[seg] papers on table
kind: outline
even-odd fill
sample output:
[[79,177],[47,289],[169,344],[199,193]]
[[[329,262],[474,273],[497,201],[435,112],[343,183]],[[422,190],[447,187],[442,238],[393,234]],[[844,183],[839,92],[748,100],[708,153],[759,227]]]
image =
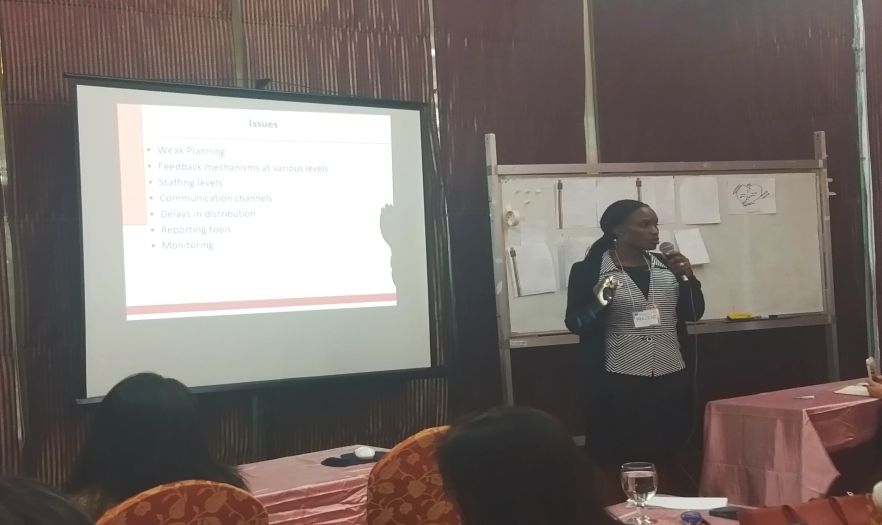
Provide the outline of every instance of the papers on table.
[[834,393],[854,396],[869,397],[869,393],[866,387],[868,383],[861,383],[854,385],[850,385],[835,391]]
[[713,509],[728,506],[728,498],[700,497],[682,497],[656,496],[648,501],[648,505],[667,509],[701,511]]

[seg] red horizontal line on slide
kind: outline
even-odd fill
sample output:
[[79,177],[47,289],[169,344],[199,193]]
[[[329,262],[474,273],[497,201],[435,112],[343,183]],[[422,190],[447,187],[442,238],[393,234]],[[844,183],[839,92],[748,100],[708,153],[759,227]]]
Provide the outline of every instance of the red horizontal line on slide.
[[129,315],[192,312],[245,309],[276,308],[290,306],[314,306],[340,304],[353,304],[373,302],[386,302],[395,301],[398,296],[394,293],[389,294],[377,294],[319,297],[295,298],[256,300],[177,304],[129,306],[125,309]]

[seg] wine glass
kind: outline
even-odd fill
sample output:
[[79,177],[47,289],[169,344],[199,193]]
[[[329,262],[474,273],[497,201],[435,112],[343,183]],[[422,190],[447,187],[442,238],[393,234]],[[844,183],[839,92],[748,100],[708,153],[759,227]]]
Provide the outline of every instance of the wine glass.
[[654,464],[645,462],[624,463],[621,468],[621,483],[626,496],[635,503],[637,507],[636,516],[627,522],[634,525],[650,525],[658,522],[645,514],[645,510],[648,500],[655,496],[658,488],[656,468]]

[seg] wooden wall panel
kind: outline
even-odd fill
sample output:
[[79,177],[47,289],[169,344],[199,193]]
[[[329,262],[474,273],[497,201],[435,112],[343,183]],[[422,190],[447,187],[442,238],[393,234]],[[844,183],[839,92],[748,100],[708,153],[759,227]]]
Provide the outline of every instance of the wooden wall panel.
[[583,117],[585,78],[581,2],[574,0],[550,0],[539,2],[516,0],[436,0],[436,45],[441,122],[441,172],[446,179],[451,233],[451,255],[457,334],[454,376],[451,385],[451,403],[454,413],[466,412],[501,402],[501,394],[484,157],[483,134],[496,133],[500,161],[506,163],[585,162]]
[[[89,410],[74,406],[84,369],[82,310],[80,302],[81,264],[79,257],[79,210],[76,177],[73,117],[63,73],[76,73],[221,84],[231,82],[230,17],[227,1],[127,1],[42,1],[0,1],[0,47],[2,54],[10,173],[8,186],[3,188],[5,212],[9,215],[13,252],[7,255],[13,260],[18,352],[21,359],[25,442],[10,470],[60,484],[68,473],[84,435]],[[3,458],[12,449],[4,441]]]

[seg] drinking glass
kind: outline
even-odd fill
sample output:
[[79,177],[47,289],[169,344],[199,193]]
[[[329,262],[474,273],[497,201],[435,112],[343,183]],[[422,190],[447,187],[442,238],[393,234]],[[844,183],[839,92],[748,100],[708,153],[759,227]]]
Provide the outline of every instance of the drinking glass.
[[646,515],[645,510],[648,501],[655,496],[658,488],[657,475],[655,464],[644,462],[624,463],[621,468],[621,483],[626,496],[636,504],[636,516],[626,523],[634,525],[650,525],[658,522]]

